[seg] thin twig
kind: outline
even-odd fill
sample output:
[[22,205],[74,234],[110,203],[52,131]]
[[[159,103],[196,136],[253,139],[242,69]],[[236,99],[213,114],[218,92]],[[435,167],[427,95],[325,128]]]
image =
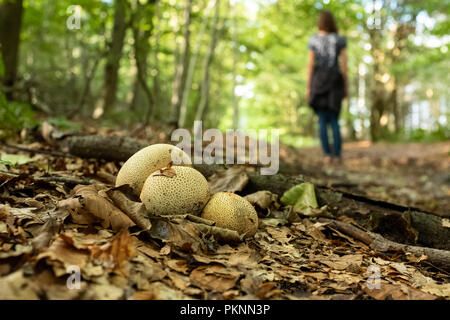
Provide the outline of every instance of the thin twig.
[[51,155],[57,157],[76,158],[74,155],[67,153],[55,151],[39,149],[33,149],[15,146],[4,143],[1,144],[7,148],[8,148],[30,153],[45,154]]
[[[88,185],[95,183],[94,182],[90,180],[86,179],[80,179],[69,177],[58,176],[52,175],[54,176],[40,177],[34,177],[31,175],[26,176],[29,177],[35,181],[59,182],[64,183]],[[19,177],[22,175],[11,173],[6,171],[0,170],[0,174],[1,174],[15,178]]]

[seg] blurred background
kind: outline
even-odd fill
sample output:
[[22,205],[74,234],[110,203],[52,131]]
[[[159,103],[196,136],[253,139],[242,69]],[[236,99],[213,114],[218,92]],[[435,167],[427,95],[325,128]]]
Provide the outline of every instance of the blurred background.
[[341,34],[348,38],[350,99],[346,100],[340,119],[346,141],[366,140],[379,141],[433,141],[449,139],[449,29],[449,2],[439,0],[361,0],[357,1],[305,0],[154,0],[0,0],[1,81],[0,106],[0,133],[2,137],[12,136],[24,128],[31,128],[45,119],[55,124],[73,126],[88,124],[120,129],[178,127],[192,128],[194,120],[204,120],[204,127],[255,129],[262,128],[280,128],[282,142],[296,147],[318,145],[316,123],[313,112],[306,104],[307,43],[310,36],[317,32],[316,23],[320,9],[328,9],[334,13]]

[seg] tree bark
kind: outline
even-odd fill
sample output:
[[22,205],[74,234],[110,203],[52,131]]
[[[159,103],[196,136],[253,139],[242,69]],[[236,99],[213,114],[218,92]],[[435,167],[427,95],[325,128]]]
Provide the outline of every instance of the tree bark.
[[14,88],[17,77],[18,62],[19,54],[20,34],[22,22],[23,4],[23,0],[16,0],[12,1],[3,1],[0,5],[0,47],[1,57],[3,61],[4,75],[0,75],[1,78],[2,90],[5,94],[6,98],[10,101],[14,99]]
[[[146,80],[148,75],[147,71],[148,67],[147,59],[151,49],[149,40],[153,33],[154,28],[153,19],[155,12],[156,0],[150,0],[143,4],[139,1],[137,1],[135,10],[131,24],[133,29],[134,43],[134,52],[137,70],[136,76],[133,87],[133,95],[130,107],[131,110],[136,110],[136,108],[147,104],[148,115],[149,117],[151,114],[151,110],[154,106],[152,101],[153,97],[149,87],[145,81],[144,85],[140,79]],[[142,32],[140,28],[141,23],[144,19],[151,26]],[[148,122],[148,117],[145,118]],[[144,100],[147,99],[147,103]]]
[[183,90],[185,84],[189,59],[190,43],[190,34],[191,14],[192,0],[186,0],[186,6],[184,12],[185,22],[184,27],[183,44],[182,53],[178,64],[176,70],[173,87],[171,103],[172,107],[172,112],[173,120],[177,125],[177,127],[180,127],[180,111],[181,101]]
[[126,22],[127,0],[115,0],[114,9],[114,22],[111,42],[110,42],[104,74],[104,83],[102,95],[99,105],[94,112],[93,117],[96,118],[100,117],[105,111],[112,108],[116,101],[116,97],[118,81],[118,74],[126,30]]
[[[146,3],[146,5],[141,5],[138,0],[136,11],[132,17],[132,25],[134,41],[135,58],[137,69],[135,88],[132,104],[132,109],[134,109],[136,103],[138,103],[140,94],[145,96],[147,100],[147,112],[143,124],[145,126],[149,123],[154,106],[154,99],[150,87],[147,82],[147,59],[150,49],[149,39],[153,32],[153,21],[155,0]],[[142,33],[141,35],[140,28],[141,15],[142,11],[145,15],[145,19],[150,22],[150,28]],[[153,8],[146,7],[151,5]]]
[[[155,36],[155,41],[153,53],[153,68],[154,72],[153,81],[153,85],[152,89],[154,100],[154,106],[155,110],[158,110],[160,105],[165,104],[165,98],[161,91],[160,80],[159,59],[158,55],[160,47],[160,39],[162,31],[161,26],[161,15],[160,0],[156,0],[155,5],[155,10],[154,14],[156,18],[156,24],[157,28]],[[163,99],[164,97],[164,101],[160,101]]]
[[210,90],[210,67],[214,57],[215,48],[216,48],[218,40],[218,24],[220,12],[220,2],[221,1],[217,0],[215,6],[215,12],[213,25],[211,28],[211,39],[209,49],[204,61],[203,68],[204,73],[202,83],[200,89],[200,101],[195,116],[195,120],[203,120],[206,110],[209,104]]
[[[235,8],[232,8],[233,16],[233,24],[232,28],[233,28],[232,34],[233,52],[233,59],[232,74],[233,78],[232,87],[233,92],[232,93],[233,115],[233,129],[236,130],[239,128],[239,99],[236,94],[237,80],[236,81],[237,75],[237,67],[239,55],[238,40],[238,28],[237,13]],[[233,5],[236,6],[236,4]]]
[[84,85],[77,108],[72,112],[69,114],[69,118],[73,117],[75,114],[79,114],[84,115],[83,110],[87,99],[90,94],[91,88],[91,84],[94,78],[97,71],[97,68],[102,58],[104,58],[105,53],[103,52],[104,53],[100,53],[92,60],[94,60],[93,64],[91,68],[86,75],[84,81]]
[[381,50],[381,35],[379,30],[373,29],[370,33],[370,40],[372,48],[373,66],[373,79],[374,83],[372,84],[371,97],[372,101],[370,119],[370,128],[371,140],[375,142],[381,138],[382,134],[382,128],[380,124],[381,117],[383,116],[385,109],[385,94],[384,85],[381,81],[382,73],[381,66],[382,68],[381,55],[383,54]]
[[[193,77],[201,46],[203,36],[205,32],[208,21],[209,11],[210,5],[208,5],[204,13],[202,24],[199,32],[197,45],[191,58],[188,65],[188,69],[185,83],[184,88],[182,95],[180,109],[179,123],[179,127],[184,127],[187,115],[189,99],[189,95],[192,87]],[[215,0],[216,12],[219,5],[219,0]]]

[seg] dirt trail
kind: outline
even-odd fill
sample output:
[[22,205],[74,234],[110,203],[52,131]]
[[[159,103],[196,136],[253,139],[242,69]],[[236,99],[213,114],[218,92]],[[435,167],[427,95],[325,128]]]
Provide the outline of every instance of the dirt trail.
[[281,147],[280,156],[282,163],[281,171],[292,174],[299,173],[311,178],[318,183],[377,199],[414,207],[433,212],[442,213],[450,211],[450,142],[397,144],[383,143],[375,144],[366,141],[362,142],[344,144],[343,165],[331,165],[323,166],[321,149],[317,147],[295,149],[288,147]]

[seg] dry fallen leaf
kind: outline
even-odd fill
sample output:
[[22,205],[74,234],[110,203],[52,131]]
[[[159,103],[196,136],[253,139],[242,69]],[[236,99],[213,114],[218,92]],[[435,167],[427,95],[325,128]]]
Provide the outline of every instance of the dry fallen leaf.
[[[111,202],[107,196],[103,196],[98,193],[103,189],[92,185],[91,186],[77,185],[74,189],[75,195],[79,197],[79,201],[83,206],[84,209],[96,217],[102,219],[102,226],[105,228],[111,227],[115,231],[135,225],[134,224],[127,215],[126,215]],[[77,210],[75,206],[74,210]]]
[[250,203],[258,208],[263,209],[269,209],[272,205],[276,204],[279,196],[269,191],[263,190],[265,191],[258,191],[254,193],[245,196],[245,197]]
[[220,265],[206,265],[198,267],[192,271],[189,277],[193,285],[194,285],[205,290],[210,290],[216,292],[224,292],[232,288],[236,285],[236,282],[241,274],[240,272],[230,270]]
[[211,194],[214,194],[218,192],[231,192],[242,191],[247,184],[249,180],[244,168],[240,167],[233,167],[218,171],[208,178],[210,189]]
[[67,269],[72,266],[77,266],[82,270],[86,265],[88,261],[89,257],[89,250],[81,250],[74,247],[70,240],[71,236],[70,234],[58,234],[55,238],[49,247],[45,249],[36,257],[36,261],[44,259],[48,264],[53,266],[54,273],[58,277],[67,274]]
[[377,300],[384,300],[388,299],[399,300],[435,300],[437,297],[433,295],[426,293],[416,289],[411,288],[405,285],[399,284],[391,284],[382,282],[380,285],[380,289],[373,289],[365,288],[365,291],[368,295]]
[[128,260],[136,254],[136,244],[133,237],[129,233],[127,229],[123,229],[113,238],[111,242],[105,244],[100,246],[95,246],[90,249],[92,256],[104,262],[104,266],[108,270],[112,271],[116,273],[127,277],[129,272],[128,267]]

